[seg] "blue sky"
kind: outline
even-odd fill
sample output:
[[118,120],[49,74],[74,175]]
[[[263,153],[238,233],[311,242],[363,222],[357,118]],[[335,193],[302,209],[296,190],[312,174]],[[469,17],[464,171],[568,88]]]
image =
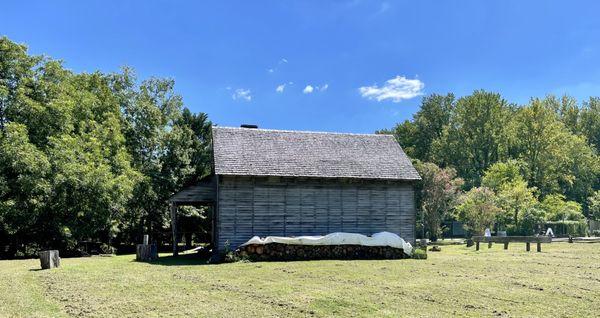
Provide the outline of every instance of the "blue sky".
[[580,99],[600,95],[600,2],[594,1],[352,1],[265,1],[261,2],[133,1],[15,1],[3,3],[0,9],[0,34],[27,45],[34,54],[44,54],[64,60],[67,67],[75,71],[117,71],[124,65],[133,67],[141,79],[151,76],[175,78],[177,90],[191,110],[207,112],[214,123],[230,126],[251,122],[265,128],[369,133],[409,118],[417,111],[423,94],[452,92],[461,97],[479,88],[499,92],[510,101],[524,103],[532,96],[566,93]]

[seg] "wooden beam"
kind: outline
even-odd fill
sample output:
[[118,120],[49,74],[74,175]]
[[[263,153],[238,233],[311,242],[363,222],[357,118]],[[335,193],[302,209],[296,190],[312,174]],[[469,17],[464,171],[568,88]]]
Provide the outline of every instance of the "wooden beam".
[[173,255],[173,256],[177,256],[178,254],[178,243],[177,236],[178,238],[177,231],[177,206],[175,203],[171,203],[170,206],[171,217],[172,235]]

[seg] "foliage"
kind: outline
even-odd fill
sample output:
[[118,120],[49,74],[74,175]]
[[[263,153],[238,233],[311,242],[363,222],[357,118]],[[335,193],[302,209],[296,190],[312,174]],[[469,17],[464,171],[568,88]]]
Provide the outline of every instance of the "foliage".
[[492,228],[497,216],[503,211],[497,204],[498,199],[492,190],[484,187],[471,188],[472,189],[460,197],[460,202],[456,208],[456,216],[459,221],[464,223],[467,230],[476,235],[483,235],[485,228]]
[[518,161],[514,160],[509,160],[505,162],[497,162],[490,166],[484,173],[482,181],[482,185],[491,189],[495,191],[498,191],[510,184],[517,184],[523,182],[524,180],[520,171],[521,165]]
[[456,171],[451,168],[442,169],[432,163],[426,163],[416,162],[415,166],[422,178],[419,186],[418,205],[423,214],[425,226],[431,240],[436,240],[442,233],[441,224],[447,217],[453,208],[461,192],[461,187],[463,183],[462,179],[456,177]]
[[572,201],[567,201],[563,195],[557,194],[547,195],[542,201],[541,206],[546,212],[548,221],[580,221],[585,218],[582,212],[581,205],[576,202]]
[[524,216],[524,213],[533,209],[538,205],[538,201],[534,194],[535,188],[529,188],[525,181],[513,181],[513,182],[505,184],[497,191],[498,205],[502,210],[502,212],[499,216],[498,220],[503,224],[511,224],[519,229],[520,223]]
[[588,198],[588,215],[591,219],[595,220],[600,221],[600,190],[596,191],[595,191],[593,195]]
[[183,107],[182,99],[174,91],[173,80],[153,79],[139,83],[129,68],[120,73],[104,74],[99,72],[75,74],[65,69],[61,62],[45,57],[28,55],[26,46],[16,44],[5,38],[0,38],[0,241],[0,245],[9,245],[10,254],[22,253],[30,244],[37,244],[42,248],[71,249],[81,240],[98,241],[110,245],[116,241],[123,243],[138,241],[142,233],[158,234],[164,232],[167,210],[166,198],[185,184],[205,175],[208,168],[209,123],[205,114],[193,114]]
[[[420,109],[411,120],[404,121],[387,133],[393,133],[407,154],[416,160],[433,163],[443,168],[455,168],[457,175],[465,181],[465,191],[480,185],[493,190],[499,197],[498,203],[505,212],[500,217],[499,221],[516,232],[534,230],[528,225],[523,229],[519,224],[521,216],[531,209],[544,210],[536,201],[550,195],[562,195],[566,200],[576,202],[582,206],[586,215],[590,215],[590,199],[600,188],[600,158],[598,154],[600,139],[600,97],[591,97],[579,104],[574,98],[566,96],[559,98],[548,96],[544,98],[532,98],[527,104],[517,106],[506,101],[499,94],[483,91],[474,91],[473,93],[455,100],[453,95],[441,96],[435,94],[424,98]],[[543,214],[535,213],[528,216],[529,220],[538,219]]]
[[456,168],[459,176],[464,178],[468,186],[478,186],[485,171],[494,163],[503,158],[502,141],[505,137],[505,126],[511,109],[507,102],[499,94],[482,91],[476,91],[471,95],[463,97],[458,100],[450,118],[449,124],[445,126],[440,138],[435,140],[433,146],[433,157],[435,162],[444,166],[448,165]]
[[427,250],[426,248],[420,249],[422,248],[415,248],[414,247],[413,252],[411,257],[414,259],[418,259],[422,260],[427,259]]

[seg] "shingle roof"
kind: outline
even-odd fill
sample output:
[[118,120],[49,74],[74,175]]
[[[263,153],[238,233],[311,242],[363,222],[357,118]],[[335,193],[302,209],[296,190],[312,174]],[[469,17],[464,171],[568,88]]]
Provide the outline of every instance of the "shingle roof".
[[288,176],[373,179],[406,180],[420,180],[419,175],[402,149],[393,136],[389,135],[332,133],[221,127],[214,126],[213,131],[213,138],[215,173],[219,175],[268,176]]

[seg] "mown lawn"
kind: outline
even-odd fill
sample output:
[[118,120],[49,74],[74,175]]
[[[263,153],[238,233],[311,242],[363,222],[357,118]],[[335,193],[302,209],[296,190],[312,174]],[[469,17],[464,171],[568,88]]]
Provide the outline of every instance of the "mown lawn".
[[519,316],[590,317],[600,315],[600,244],[582,244],[555,243],[543,245],[543,253],[525,252],[524,244],[513,244],[507,252],[499,244],[488,250],[486,245],[478,252],[463,246],[444,246],[439,253],[430,252],[428,260],[332,261],[245,263],[204,265],[199,261],[187,258],[174,259],[165,257],[155,264],[137,263],[132,255],[121,256],[63,259],[61,269],[40,271],[38,260],[0,261],[0,317],[47,317],[79,316],[100,317],[160,316],[231,317],[373,316],[380,317],[417,316],[431,317],[450,316]]

